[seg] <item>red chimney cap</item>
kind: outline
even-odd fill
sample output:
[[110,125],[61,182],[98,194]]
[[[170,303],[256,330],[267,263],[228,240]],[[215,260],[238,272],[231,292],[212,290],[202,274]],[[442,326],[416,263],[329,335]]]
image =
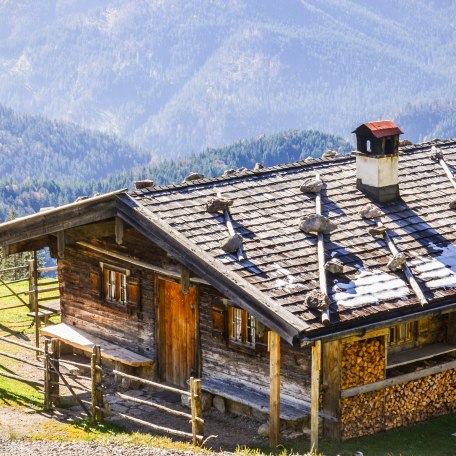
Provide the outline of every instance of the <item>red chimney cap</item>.
[[370,130],[376,138],[382,138],[387,136],[398,135],[403,134],[403,132],[395,123],[390,120],[384,120],[380,121],[376,121],[363,124],[351,133],[356,133],[360,128],[364,127]]

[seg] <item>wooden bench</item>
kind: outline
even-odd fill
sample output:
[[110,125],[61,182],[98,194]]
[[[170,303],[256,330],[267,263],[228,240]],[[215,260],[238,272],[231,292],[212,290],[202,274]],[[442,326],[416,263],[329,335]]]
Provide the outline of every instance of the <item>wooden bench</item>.
[[68,325],[64,323],[45,327],[40,330],[42,335],[52,338],[56,338],[66,344],[81,350],[86,353],[91,354],[94,345],[100,345],[102,358],[106,359],[115,363],[117,369],[117,365],[124,365],[134,367],[151,367],[153,364],[153,360],[148,358],[115,344],[93,335],[76,327]]
[[[221,396],[227,399],[250,407],[269,415],[269,395],[254,389],[243,384],[221,379],[203,377],[201,382],[203,391],[213,394]],[[292,401],[282,397],[280,403],[280,418],[284,420],[291,421],[306,420],[310,418],[310,404],[304,401],[296,399]]]
[[[51,316],[58,315],[58,313],[52,310],[44,309],[42,309],[38,311],[38,317],[42,320],[43,320],[45,325],[49,324],[49,319]],[[26,313],[28,314],[26,315],[34,318],[35,317],[35,313],[34,311]]]

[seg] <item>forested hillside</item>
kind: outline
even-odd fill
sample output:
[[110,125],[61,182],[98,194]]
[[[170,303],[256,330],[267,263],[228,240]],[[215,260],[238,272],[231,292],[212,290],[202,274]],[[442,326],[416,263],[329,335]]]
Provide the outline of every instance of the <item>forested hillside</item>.
[[[314,129],[349,136],[349,132],[360,123],[390,116],[403,110],[407,104],[432,103],[443,98],[453,102],[456,66],[452,64],[456,40],[456,2],[445,0],[376,1],[350,0],[201,0],[193,2],[182,0],[152,1],[122,0],[24,0],[0,2],[0,101],[17,110],[45,115],[113,133],[147,149],[152,156],[184,156],[207,147],[217,147],[240,139],[292,129]],[[454,131],[445,125],[441,132]]]
[[[179,159],[161,161],[155,164],[150,163],[134,166],[138,161],[131,160],[129,168],[127,163],[131,156],[143,156],[140,152],[114,138],[95,132],[79,129],[73,125],[53,123],[41,118],[14,115],[13,119],[19,121],[20,129],[14,121],[0,128],[0,149],[2,153],[1,167],[4,178],[0,180],[0,219],[4,221],[12,207],[18,216],[38,211],[41,207],[61,205],[73,201],[79,196],[105,192],[121,188],[132,188],[134,180],[145,177],[151,178],[158,184],[181,182],[185,176],[194,171],[210,176],[222,174],[225,169],[243,167],[252,168],[257,161],[269,166],[301,159],[310,155],[319,156],[328,148],[344,153],[350,150],[352,146],[340,138],[314,131],[289,131],[250,140],[241,141],[225,147],[211,149]],[[36,163],[36,177],[30,178],[21,172],[21,162],[18,157],[26,164]],[[45,174],[45,169],[40,162],[40,149],[46,150],[44,156],[48,157],[49,175]],[[67,156],[73,150],[79,151],[81,157]],[[114,173],[108,174],[110,167],[115,165],[120,164]],[[85,165],[85,159],[92,164],[92,168]],[[130,154],[123,158],[122,153]],[[94,173],[100,176],[94,179]],[[12,112],[4,109],[11,116]]]
[[111,173],[130,169],[135,166],[149,162],[150,156],[140,149],[135,148],[113,136],[94,131],[89,131],[70,123],[54,122],[40,116],[18,114],[0,105],[0,176],[12,182],[19,183],[32,179],[63,181],[68,180],[73,181],[104,178]]

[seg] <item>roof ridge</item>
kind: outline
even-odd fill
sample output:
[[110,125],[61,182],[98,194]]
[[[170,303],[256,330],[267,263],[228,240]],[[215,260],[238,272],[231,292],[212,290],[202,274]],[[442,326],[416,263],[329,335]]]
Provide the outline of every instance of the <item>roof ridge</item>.
[[166,190],[170,190],[181,189],[189,187],[193,187],[199,185],[206,185],[210,183],[223,182],[246,178],[252,176],[264,175],[281,171],[331,163],[345,161],[354,160],[354,156],[351,152],[346,154],[331,158],[317,158],[313,157],[310,161],[303,160],[266,167],[258,170],[249,169],[241,171],[237,174],[228,176],[223,176],[223,175],[196,180],[188,182],[175,183],[145,188],[140,190],[135,190],[131,192],[126,192],[131,196],[141,196]]

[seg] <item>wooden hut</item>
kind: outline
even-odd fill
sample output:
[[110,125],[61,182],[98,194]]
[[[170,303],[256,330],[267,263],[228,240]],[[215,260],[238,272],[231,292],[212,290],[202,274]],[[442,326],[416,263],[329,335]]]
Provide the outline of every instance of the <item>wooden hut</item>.
[[[450,204],[455,198],[455,183],[446,165],[456,165],[456,140],[404,146],[398,160],[398,186],[401,194],[384,204],[357,187],[355,155],[289,164],[163,187],[147,187],[132,192],[118,191],[0,224],[0,244],[10,253],[49,246],[58,263],[63,324],[42,331],[82,349],[96,338],[104,344],[104,356],[138,373],[183,386],[191,374],[202,377],[203,389],[232,411],[254,414],[269,413],[272,442],[277,442],[279,420],[309,423],[313,442],[317,442],[319,430],[326,438],[347,439],[417,422],[456,410],[456,233],[453,227],[456,215]],[[236,239],[236,248],[227,252],[226,239]],[[210,205],[214,197],[226,201],[217,209]],[[439,147],[443,154],[429,158],[431,148]]]

